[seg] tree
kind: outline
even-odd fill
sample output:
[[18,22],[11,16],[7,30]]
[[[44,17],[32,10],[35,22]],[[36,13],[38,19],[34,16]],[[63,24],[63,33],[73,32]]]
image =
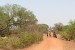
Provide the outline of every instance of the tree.
[[[4,11],[3,7],[0,7],[0,33],[2,36],[5,32],[5,30],[9,30],[8,29],[7,27],[9,26],[7,26],[9,17],[8,16]],[[8,32],[6,32],[6,33],[7,33]]]
[[43,33],[47,33],[49,26],[46,24],[38,24],[37,27],[38,27],[38,31]]
[[62,33],[62,37],[66,39],[67,40],[74,40],[75,38],[75,20],[72,21],[72,19],[69,23],[69,25],[64,26],[63,31],[65,33]]
[[6,30],[10,31],[13,25],[14,26],[19,26],[17,27],[22,29],[21,30],[25,31],[27,26],[30,25],[38,23],[37,22],[36,16],[29,10],[28,10],[25,8],[19,5],[14,4],[12,5],[7,4],[7,5],[0,7],[0,33],[3,33],[1,32]]
[[64,25],[61,23],[58,23],[54,24],[54,27],[52,27],[53,31],[55,31],[58,35],[63,29]]
[[55,30],[61,31],[63,27],[63,24],[61,23],[56,23],[54,27],[55,27]]
[[49,26],[45,24],[35,24],[31,25],[28,25],[28,28],[27,26],[26,31],[34,33],[34,32],[38,32],[45,33],[48,31]]

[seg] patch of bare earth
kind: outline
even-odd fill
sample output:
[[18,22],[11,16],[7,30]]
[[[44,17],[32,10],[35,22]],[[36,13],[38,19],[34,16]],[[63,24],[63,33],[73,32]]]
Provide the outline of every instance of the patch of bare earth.
[[75,50],[75,42],[65,41],[64,42],[64,49],[67,50]]

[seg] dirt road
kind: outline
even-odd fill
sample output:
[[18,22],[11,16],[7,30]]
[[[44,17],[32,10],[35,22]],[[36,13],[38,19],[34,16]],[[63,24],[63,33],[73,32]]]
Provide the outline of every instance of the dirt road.
[[[34,44],[31,46],[27,48],[22,49],[23,50],[75,50],[75,43],[71,42],[69,42],[55,38],[51,37],[44,36],[43,38],[44,40],[38,44]],[[20,49],[20,50],[21,50],[21,49]]]

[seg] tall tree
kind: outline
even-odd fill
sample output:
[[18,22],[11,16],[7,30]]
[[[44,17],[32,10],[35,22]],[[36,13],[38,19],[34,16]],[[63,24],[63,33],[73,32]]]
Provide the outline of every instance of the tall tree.
[[25,28],[29,25],[36,24],[37,20],[35,15],[29,10],[28,10],[25,8],[19,5],[14,4],[12,5],[6,4],[8,5],[5,5],[1,7],[0,8],[0,32],[1,32],[7,29],[7,27],[9,31],[12,26],[17,26],[24,30],[25,32]]

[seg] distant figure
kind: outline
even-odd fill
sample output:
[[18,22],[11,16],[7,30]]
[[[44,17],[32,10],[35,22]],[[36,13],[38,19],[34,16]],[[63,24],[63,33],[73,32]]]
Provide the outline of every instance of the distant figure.
[[57,38],[57,36],[55,32],[53,32],[53,37]]
[[51,37],[51,32],[49,32],[49,37]]
[[48,31],[47,33],[47,38],[48,36]]

